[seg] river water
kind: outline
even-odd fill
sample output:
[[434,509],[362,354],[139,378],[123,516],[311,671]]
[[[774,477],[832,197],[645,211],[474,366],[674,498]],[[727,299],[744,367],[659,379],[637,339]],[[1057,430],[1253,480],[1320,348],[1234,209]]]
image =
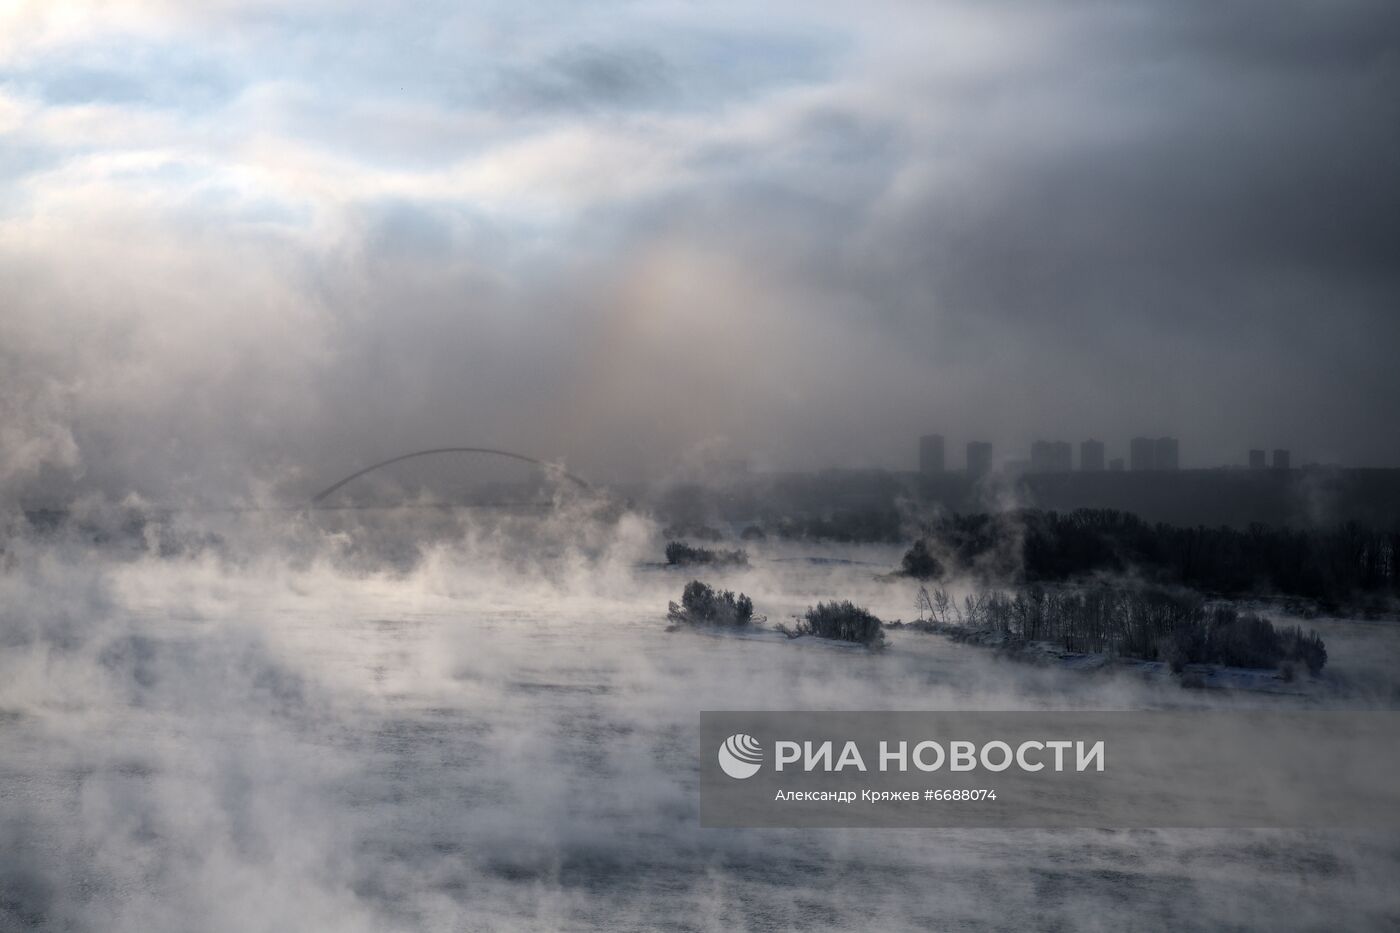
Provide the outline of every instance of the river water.
[[[640,518],[611,528],[606,540],[551,539],[546,560],[522,559],[531,547],[494,533],[464,535],[386,568],[359,557],[352,534],[303,528],[268,545],[165,558],[62,542],[12,548],[0,585],[0,929],[147,931],[621,930],[1382,929],[1400,925],[1400,840],[1392,834],[1261,831],[700,830],[697,821],[697,712],[702,709],[1133,709],[1320,702],[1196,691],[1125,677],[1029,667],[933,636],[895,631],[883,653],[775,637],[723,637],[666,631],[664,611],[690,576],[649,565],[663,543]],[[912,587],[874,580],[899,554],[887,548],[754,547],[754,567],[708,578],[751,594],[772,623],[823,598],[855,598],[886,618],[914,616]],[[1343,705],[1394,704],[1400,641],[1394,625],[1320,622]]]

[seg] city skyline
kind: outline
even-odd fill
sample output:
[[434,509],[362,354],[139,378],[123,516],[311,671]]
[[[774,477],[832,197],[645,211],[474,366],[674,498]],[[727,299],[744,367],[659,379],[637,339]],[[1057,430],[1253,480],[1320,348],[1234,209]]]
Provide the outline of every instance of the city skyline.
[[[1173,436],[1147,437],[1139,435],[1128,440],[1122,447],[1124,456],[1112,456],[1114,446],[1094,438],[1086,438],[1078,442],[1078,460],[1074,456],[1075,444],[1069,441],[1038,438],[1029,443],[1028,454],[1010,453],[997,457],[995,443],[980,440],[967,442],[968,453],[961,468],[965,471],[973,471],[971,450],[976,445],[980,462],[976,470],[985,471],[983,464],[989,456],[993,469],[1009,469],[1013,472],[1100,472],[1123,468],[1123,463],[1132,471],[1168,471],[1186,469],[1248,468],[1253,469],[1292,469],[1292,448],[1273,448],[1269,451],[1257,448],[1242,448],[1242,456],[1237,462],[1182,464],[1180,456],[1180,439]],[[953,471],[946,461],[947,437],[940,434],[924,434],[918,438],[917,472],[928,474]]]

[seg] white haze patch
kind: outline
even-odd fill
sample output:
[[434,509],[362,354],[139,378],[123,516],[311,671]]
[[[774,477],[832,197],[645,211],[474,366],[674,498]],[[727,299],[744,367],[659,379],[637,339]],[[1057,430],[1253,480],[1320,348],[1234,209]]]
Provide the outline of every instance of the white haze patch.
[[[0,927],[121,931],[572,929],[673,930],[1036,928],[1090,929],[1367,928],[1395,923],[1400,906],[1392,881],[1400,856],[1394,837],[1291,832],[700,831],[697,824],[697,714],[700,709],[1143,708],[1216,705],[1227,700],[1133,680],[1028,668],[939,638],[897,630],[881,654],[812,642],[665,632],[664,608],[693,574],[654,566],[664,541],[651,521],[629,513],[595,521],[575,505],[543,515],[426,512],[188,517],[97,548],[69,534],[9,537],[0,574]],[[874,580],[899,557],[895,548],[776,545],[751,546],[752,568],[700,577],[749,593],[772,622],[824,598],[852,598],[888,618],[913,616],[914,584]],[[1330,666],[1341,671],[1396,644],[1393,630],[1370,630],[1338,641]],[[806,555],[866,563],[809,563]]]

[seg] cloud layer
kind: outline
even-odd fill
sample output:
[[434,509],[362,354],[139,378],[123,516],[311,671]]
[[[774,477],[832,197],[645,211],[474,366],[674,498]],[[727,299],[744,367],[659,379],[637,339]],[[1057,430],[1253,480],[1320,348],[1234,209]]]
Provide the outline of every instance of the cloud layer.
[[1400,15],[1387,3],[1297,4],[937,4],[831,7],[659,4],[383,8],[269,3],[18,3],[0,24],[0,475],[5,492],[30,499],[90,490],[163,499],[296,490],[409,448],[467,443],[517,448],[601,476],[638,476],[718,444],[768,466],[911,465],[914,434],[939,429],[954,442],[984,436],[1011,453],[1036,438],[1178,433],[1188,466],[1241,461],[1247,446],[1293,446],[1297,462],[1400,463],[1388,402],[1399,396],[1397,296]]

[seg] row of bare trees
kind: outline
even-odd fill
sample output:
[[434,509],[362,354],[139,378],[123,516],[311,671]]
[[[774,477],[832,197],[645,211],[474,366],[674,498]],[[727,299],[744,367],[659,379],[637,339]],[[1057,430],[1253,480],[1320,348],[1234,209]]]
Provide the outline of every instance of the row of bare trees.
[[1001,514],[946,515],[929,524],[902,563],[902,572],[926,580],[969,574],[987,579],[1055,582],[1103,574],[1135,573],[1157,584],[1183,586],[1220,594],[1264,594],[1306,597],[1329,603],[1344,603],[1369,596],[1400,597],[1400,528],[1385,530],[1349,523],[1328,529],[1196,527],[1150,524],[1130,514],[1106,509],[1084,509],[1066,513],[1025,510]]
[[1156,589],[1133,589],[1103,586],[1071,590],[1029,586],[1009,592],[989,590],[966,596],[960,604],[942,588],[920,588],[918,603],[921,619],[926,613],[938,622],[1001,633],[1013,642],[1049,641],[1073,652],[1106,654],[1138,659],[1166,661],[1179,671],[1187,663],[1211,663],[1250,668],[1272,668],[1284,662],[1301,662],[1315,675],[1321,671],[1327,660],[1325,645],[1316,633],[1296,627],[1278,627],[1254,613],[1242,613],[1228,605],[1210,605],[1194,594]]

